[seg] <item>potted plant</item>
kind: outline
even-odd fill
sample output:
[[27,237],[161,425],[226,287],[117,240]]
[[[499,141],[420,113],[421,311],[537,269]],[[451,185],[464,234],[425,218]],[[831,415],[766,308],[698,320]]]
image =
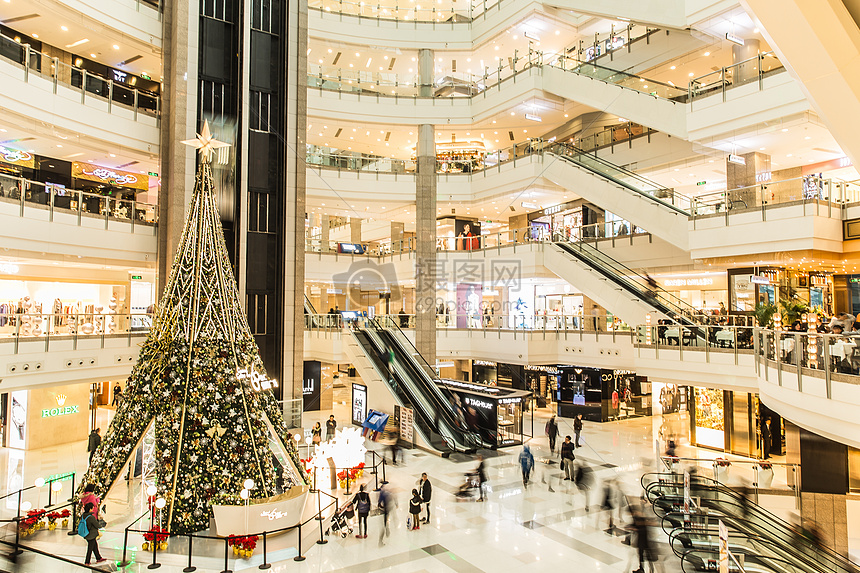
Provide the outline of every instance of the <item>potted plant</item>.
[[71,514],[70,510],[66,508],[59,512],[59,518],[62,519],[62,526],[63,528],[67,528],[69,523],[69,518]]
[[729,469],[732,463],[727,459],[718,457],[714,461],[713,465],[714,469],[714,479],[718,482],[725,484],[728,482]]
[[768,328],[772,326],[773,322],[773,317],[777,310],[777,306],[769,304],[758,303],[753,312],[757,325],[762,328]]
[[167,540],[169,536],[169,532],[165,529],[158,526],[153,526],[150,530],[143,534],[144,539],[145,541],[142,546],[143,550],[154,550],[157,548],[160,550],[167,550]]
[[46,514],[48,521],[48,529],[51,531],[55,530],[57,526],[57,520],[60,516],[60,512],[53,511]]
[[761,488],[770,488],[774,477],[773,467],[771,462],[764,460],[760,460],[756,465],[755,469],[756,471],[756,487]]

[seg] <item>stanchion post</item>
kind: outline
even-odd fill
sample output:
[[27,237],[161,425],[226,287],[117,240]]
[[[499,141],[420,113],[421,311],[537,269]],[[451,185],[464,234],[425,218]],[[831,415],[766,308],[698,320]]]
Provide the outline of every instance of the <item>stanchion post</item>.
[[349,487],[350,485],[349,470],[345,470],[346,474],[346,495],[348,495],[350,494]]
[[196,567],[192,565],[193,541],[193,537],[190,535],[188,535],[188,566],[183,569],[183,573],[191,573],[196,571]]
[[373,472],[375,484],[374,491],[378,492],[380,489],[377,467],[375,463],[375,458],[374,461]]
[[159,543],[157,534],[155,534],[153,538],[152,546],[153,552],[153,556],[151,564],[146,567],[149,569],[158,569],[161,565],[157,561],[157,552]]
[[126,527],[124,531],[122,560],[119,564],[119,567],[124,567],[130,564],[127,560],[128,533],[128,527]]
[[15,521],[15,528],[16,532],[15,539],[15,548],[11,555],[16,556],[23,552],[19,547],[20,532],[21,512],[21,502],[22,490],[20,489],[18,490],[17,513],[17,517]]
[[225,538],[224,561],[224,568],[221,573],[233,573],[229,568],[228,558],[229,550],[229,542],[231,538],[229,536]]
[[375,451],[376,450],[371,450],[372,457],[373,463],[373,472],[372,472],[375,476],[378,472],[377,467],[376,457],[377,455]]
[[323,520],[321,512],[321,499],[318,491],[317,495],[318,499],[318,514],[317,519],[319,524],[319,528],[320,538],[317,544],[326,544],[327,540],[324,539],[323,532]]
[[262,537],[263,535],[263,563],[258,568],[262,570],[268,569],[272,566],[267,560],[267,533],[263,531]]
[[383,477],[382,484],[384,485],[388,483],[386,476],[385,467],[386,469],[386,461],[384,457],[382,459],[382,473]]
[[76,480],[76,473],[72,471],[71,478],[71,497],[67,500],[70,501],[74,501],[75,490]]
[[77,521],[77,514],[78,504],[73,502],[72,507],[72,526],[71,530],[66,534],[70,536],[76,535]]
[[302,553],[302,525],[303,524],[299,523],[298,528],[298,547],[297,545],[298,553],[294,560],[295,561],[299,562],[305,560],[306,558]]

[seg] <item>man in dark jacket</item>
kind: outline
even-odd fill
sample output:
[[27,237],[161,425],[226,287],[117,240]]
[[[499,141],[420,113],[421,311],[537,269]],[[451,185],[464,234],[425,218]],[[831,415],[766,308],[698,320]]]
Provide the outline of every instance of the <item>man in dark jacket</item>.
[[88,532],[84,539],[87,541],[87,550],[84,564],[89,565],[91,561],[91,557],[95,555],[97,564],[105,562],[107,559],[102,557],[99,551],[97,540],[99,534],[98,521],[92,512],[94,507],[93,503],[87,503],[84,507],[84,514],[81,518],[85,521]]
[[575,459],[574,452],[574,446],[569,435],[565,437],[565,439],[561,446],[561,459],[564,466],[565,480],[572,480],[575,475],[574,472],[574,467],[573,463]]
[[770,426],[771,418],[766,418],[761,430],[762,442],[763,448],[763,454],[762,456],[765,460],[770,458],[770,452],[772,444],[772,435]]
[[426,473],[422,473],[420,484],[420,492],[422,500],[426,507],[426,518],[421,520],[425,523],[430,523],[430,505],[432,493],[432,486]]
[[577,448],[581,447],[580,442],[580,436],[583,426],[582,418],[582,414],[577,414],[574,420],[575,443],[575,447]]
[[332,440],[335,436],[337,425],[334,415],[330,415],[329,420],[326,421],[326,441]]
[[101,442],[100,428],[95,428],[89,436],[88,441],[88,445],[87,450],[89,453],[89,463],[91,464],[95,452]]
[[546,433],[549,439],[549,443],[552,454],[555,450],[556,441],[558,433],[558,425],[554,414],[547,423]]
[[475,473],[477,474],[479,485],[478,485],[480,497],[477,501],[484,502],[484,489],[487,479],[484,459],[482,455],[478,455],[479,464],[478,465]]

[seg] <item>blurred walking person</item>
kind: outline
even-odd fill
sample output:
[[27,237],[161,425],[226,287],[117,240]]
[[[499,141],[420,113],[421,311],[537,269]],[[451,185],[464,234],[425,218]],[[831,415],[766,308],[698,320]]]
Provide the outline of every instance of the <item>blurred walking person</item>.
[[574,446],[571,440],[571,436],[567,435],[561,446],[561,462],[565,476],[564,480],[573,480],[575,473],[575,469],[574,462],[575,458],[574,453]]
[[396,505],[396,500],[389,490],[386,484],[382,483],[380,487],[378,502],[378,507],[383,515],[383,525],[380,532],[379,543],[380,548],[385,542],[385,538],[390,536],[390,529],[389,520],[390,514]]
[[524,445],[523,449],[519,455],[519,462],[520,462],[523,479],[523,486],[528,486],[530,475],[534,467],[534,457],[532,454],[528,445]]
[[556,420],[556,416],[552,414],[552,417],[548,421],[546,427],[546,433],[548,437],[551,453],[554,453],[555,451],[556,440],[558,435],[558,424]]

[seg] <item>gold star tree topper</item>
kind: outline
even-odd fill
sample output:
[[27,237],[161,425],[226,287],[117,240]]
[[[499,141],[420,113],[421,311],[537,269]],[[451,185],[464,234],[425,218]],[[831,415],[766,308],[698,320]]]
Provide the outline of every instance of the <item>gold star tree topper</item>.
[[202,133],[196,134],[196,139],[185,140],[181,143],[194,147],[198,149],[202,159],[205,161],[211,161],[212,154],[219,150],[230,146],[230,144],[216,140],[209,129],[208,120],[205,120]]

